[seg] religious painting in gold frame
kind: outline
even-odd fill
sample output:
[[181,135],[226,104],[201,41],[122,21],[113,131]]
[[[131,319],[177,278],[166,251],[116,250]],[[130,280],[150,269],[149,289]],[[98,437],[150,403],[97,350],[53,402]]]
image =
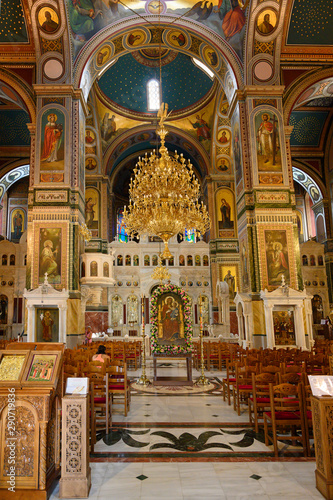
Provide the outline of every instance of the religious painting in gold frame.
[[30,385],[34,383],[44,385],[55,385],[61,361],[61,352],[51,351],[34,351],[30,353],[30,356],[24,372],[22,385]]
[[282,306],[274,309],[272,313],[273,315],[274,337],[276,347],[277,346],[296,346],[295,322],[294,319],[294,308],[292,307],[286,308]]
[[21,381],[28,357],[30,351],[26,350],[19,351],[17,350],[7,350],[3,351],[0,351],[0,387],[2,386],[11,387],[21,385]]
[[169,292],[161,295],[158,299],[157,307],[158,309],[158,338],[157,340],[158,344],[167,346],[172,345],[185,345],[184,324],[184,317],[183,302],[180,296],[175,293]]

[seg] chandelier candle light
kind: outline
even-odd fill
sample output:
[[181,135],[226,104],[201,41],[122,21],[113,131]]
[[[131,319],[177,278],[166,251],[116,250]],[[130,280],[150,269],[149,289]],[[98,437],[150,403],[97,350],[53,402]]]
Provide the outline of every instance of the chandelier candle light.
[[163,103],[157,115],[160,119],[157,133],[161,140],[161,146],[159,150],[159,156],[153,151],[148,158],[147,152],[144,157],[139,159],[134,170],[134,179],[131,178],[129,191],[130,199],[128,208],[124,207],[123,220],[127,232],[132,236],[144,234],[155,235],[161,238],[164,243],[164,250],[161,257],[167,259],[172,257],[168,247],[168,242],[171,237],[189,230],[194,229],[197,236],[206,232],[210,227],[210,219],[206,207],[199,200],[201,193],[200,185],[194,174],[190,160],[186,161],[182,154],[170,156],[165,145],[165,137],[168,132],[164,126],[164,122],[168,115],[168,105]]

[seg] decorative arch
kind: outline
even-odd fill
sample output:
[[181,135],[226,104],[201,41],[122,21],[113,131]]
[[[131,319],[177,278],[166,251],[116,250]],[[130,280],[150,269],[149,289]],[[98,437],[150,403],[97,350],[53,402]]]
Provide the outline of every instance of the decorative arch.
[[17,167],[12,170],[8,172],[1,178],[0,179],[0,204],[4,195],[9,188],[16,182],[20,179],[29,176],[30,170],[30,166],[28,165],[23,165],[18,167]]
[[[12,73],[6,69],[2,68],[0,71],[0,80],[8,85],[13,91],[17,97],[16,103],[20,106],[19,102],[23,102],[25,109],[28,113],[32,124],[36,124],[36,105],[34,99],[32,90],[26,83],[26,82],[17,75]],[[24,108],[21,103],[22,110]]]
[[319,82],[328,78],[333,78],[333,72],[332,68],[326,68],[322,70],[315,69],[305,75],[307,76],[302,75],[293,82],[289,91],[287,91],[284,104],[283,116],[285,125],[288,125],[291,113],[300,96],[309,88],[313,85],[319,83]]
[[313,203],[317,203],[323,199],[323,195],[321,189],[314,179],[308,174],[302,170],[301,170],[295,166],[292,167],[294,181],[298,182],[308,193]]
[[[243,82],[242,65],[237,55],[227,42],[220,37],[213,31],[205,26],[184,18],[180,21],[171,16],[161,16],[159,20],[162,31],[162,48],[168,48],[199,59],[204,65],[209,65],[206,53],[208,48],[215,50],[217,58],[216,64],[209,66],[216,78],[226,90],[227,97],[230,102],[236,89],[241,87]],[[82,88],[86,101],[94,81],[118,58],[130,52],[147,46],[154,47],[159,47],[159,39],[153,39],[150,30],[142,22],[141,17],[136,20],[120,20],[101,32],[97,33],[81,51],[76,62],[74,73],[74,83],[76,88]],[[188,38],[192,40],[192,44],[185,44],[181,47],[174,47],[168,38],[168,32],[176,29],[185,32]],[[131,48],[127,42],[128,37],[134,29],[141,29],[145,34],[141,43]],[[98,54],[104,46],[109,53],[104,62],[99,64]],[[146,16],[147,21],[156,24],[156,16]],[[117,29],[121,26],[121,30]]]

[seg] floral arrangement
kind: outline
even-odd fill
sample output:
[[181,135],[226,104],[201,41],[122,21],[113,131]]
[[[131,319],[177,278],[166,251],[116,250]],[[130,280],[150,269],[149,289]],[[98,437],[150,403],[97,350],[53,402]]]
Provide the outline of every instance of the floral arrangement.
[[[154,353],[179,354],[192,352],[193,348],[192,337],[192,333],[191,306],[190,299],[183,289],[175,285],[169,284],[164,284],[155,289],[151,297],[151,346],[153,354]],[[160,345],[158,342],[158,299],[163,294],[169,293],[171,292],[179,295],[182,301],[184,316],[184,333],[185,345]]]

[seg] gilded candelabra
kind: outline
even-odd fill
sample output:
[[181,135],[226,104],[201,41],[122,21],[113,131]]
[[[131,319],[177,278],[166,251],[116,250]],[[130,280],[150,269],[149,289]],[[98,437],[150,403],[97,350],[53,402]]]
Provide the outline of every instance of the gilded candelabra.
[[150,384],[150,382],[146,375],[146,355],[145,336],[146,338],[145,331],[144,310],[144,300],[145,298],[142,294],[142,302],[141,306],[142,318],[142,373],[140,378],[138,379],[137,384],[144,386],[146,386]]
[[144,157],[139,159],[134,170],[134,178],[131,178],[129,191],[130,199],[128,208],[124,206],[123,219],[127,232],[132,236],[143,234],[156,235],[164,241],[164,250],[161,258],[172,258],[168,246],[168,241],[172,236],[185,232],[185,229],[194,229],[197,236],[206,232],[210,227],[210,219],[206,207],[199,200],[201,193],[200,185],[194,174],[190,160],[186,161],[182,154],[170,156],[165,145],[165,137],[168,133],[163,123],[167,116],[167,105],[163,103],[158,113],[160,119],[157,133],[161,140],[161,146],[159,150],[159,156],[153,151],[148,158],[147,152]]
[[197,381],[196,382],[197,385],[201,385],[205,386],[210,384],[209,379],[207,379],[205,375],[204,362],[204,352],[203,331],[203,327],[202,306],[202,297],[200,294],[200,303],[199,307],[200,315],[200,341],[201,361],[201,374]]

